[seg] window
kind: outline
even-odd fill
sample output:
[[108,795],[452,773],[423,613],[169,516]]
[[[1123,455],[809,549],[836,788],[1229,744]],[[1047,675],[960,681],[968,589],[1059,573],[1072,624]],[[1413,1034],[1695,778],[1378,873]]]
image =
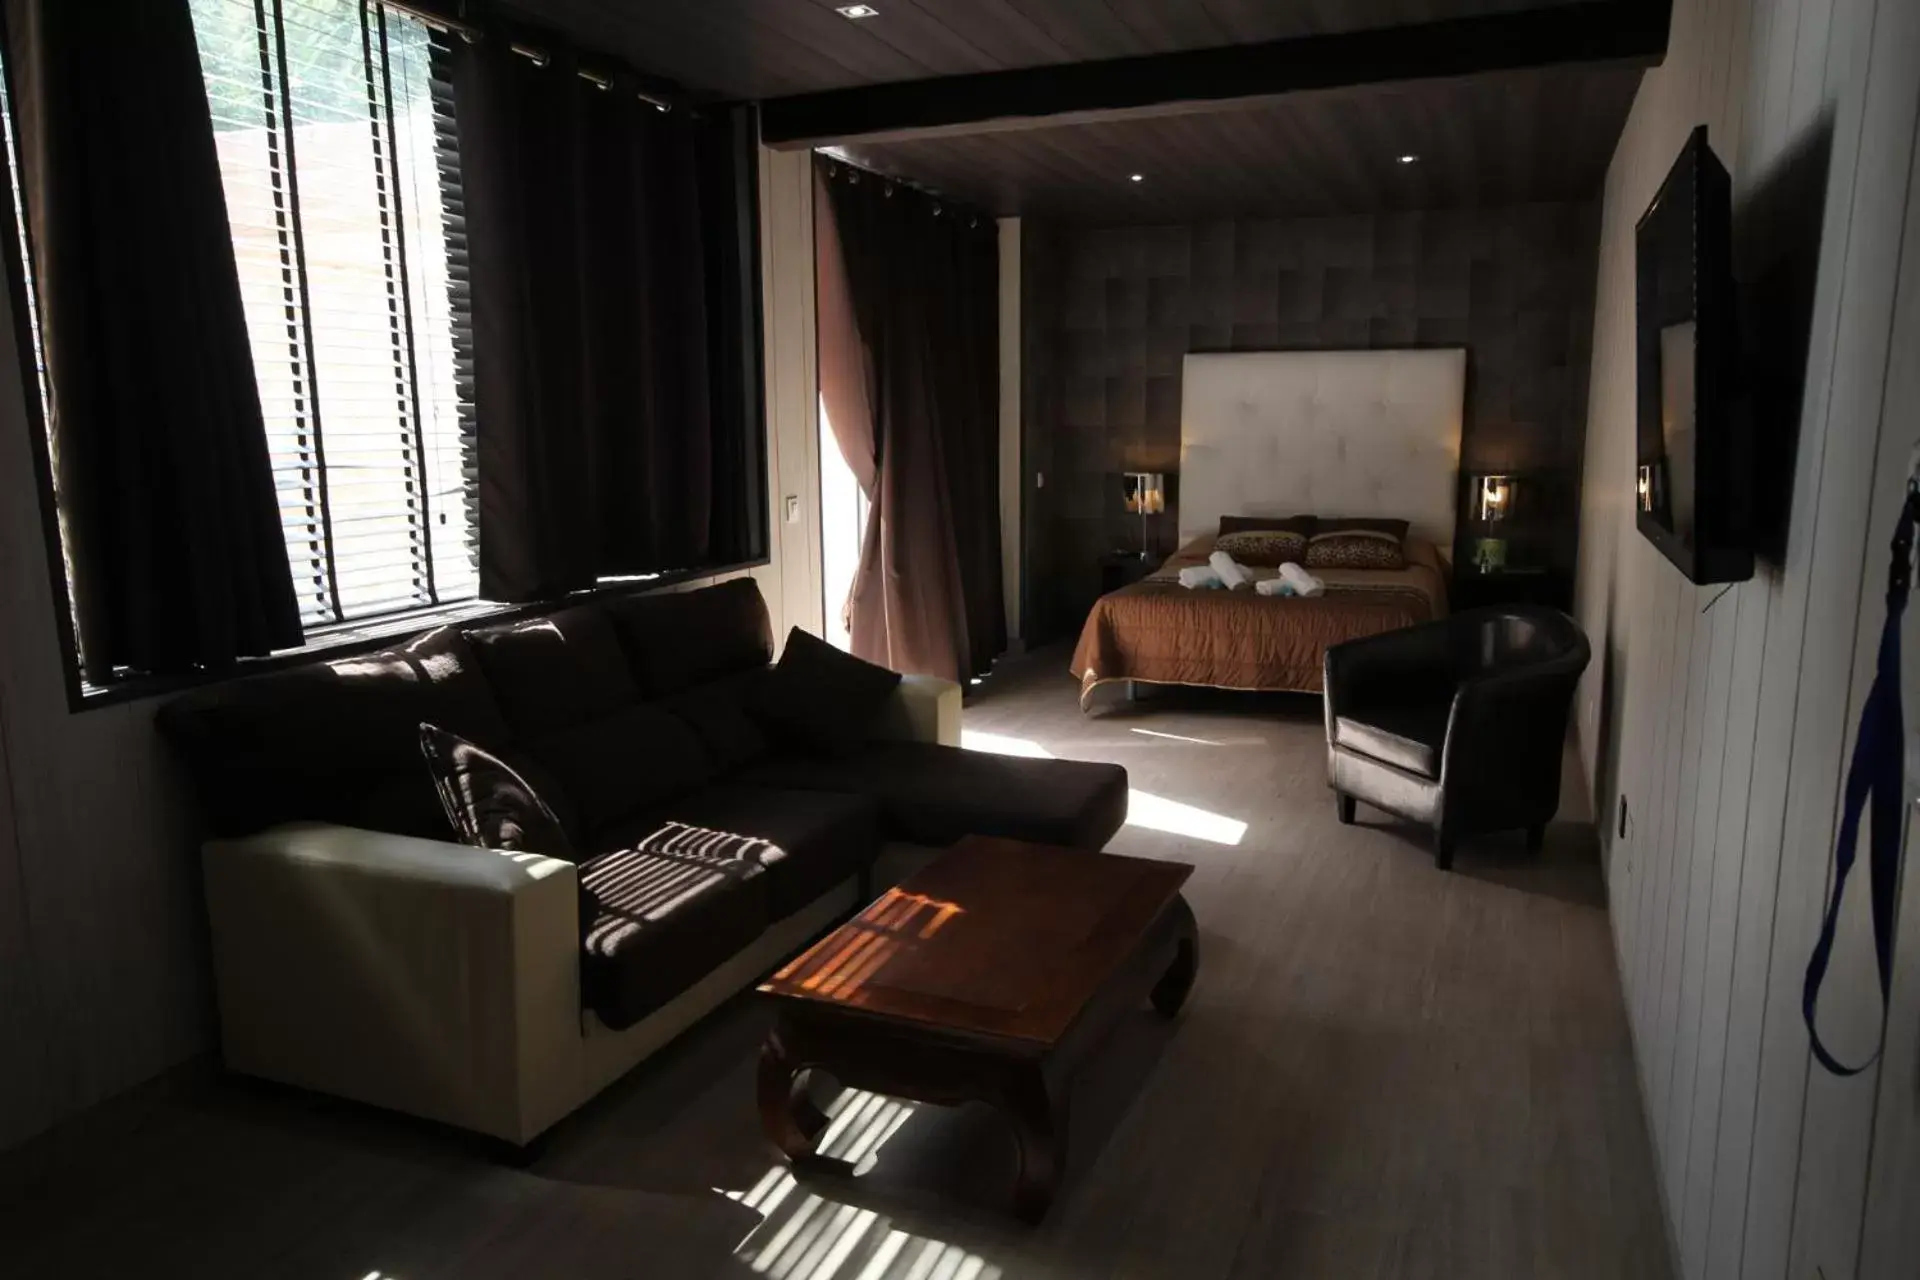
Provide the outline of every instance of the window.
[[191,0],[286,544],[303,623],[310,630],[471,599],[477,595],[474,440],[463,220],[453,119],[442,35],[371,0]]

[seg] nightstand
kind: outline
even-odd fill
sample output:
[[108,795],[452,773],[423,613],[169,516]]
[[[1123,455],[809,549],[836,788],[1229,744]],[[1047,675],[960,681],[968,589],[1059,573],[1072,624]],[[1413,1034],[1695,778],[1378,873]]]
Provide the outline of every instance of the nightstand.
[[1105,554],[1100,560],[1101,591],[1102,595],[1118,590],[1155,572],[1163,562],[1163,557],[1154,556],[1144,559],[1136,552],[1116,551]]
[[1542,567],[1508,567],[1492,572],[1477,572],[1469,565],[1456,566],[1452,579],[1450,609],[1456,611],[1493,605],[1516,604],[1543,605],[1569,612],[1572,606],[1571,581],[1563,571]]

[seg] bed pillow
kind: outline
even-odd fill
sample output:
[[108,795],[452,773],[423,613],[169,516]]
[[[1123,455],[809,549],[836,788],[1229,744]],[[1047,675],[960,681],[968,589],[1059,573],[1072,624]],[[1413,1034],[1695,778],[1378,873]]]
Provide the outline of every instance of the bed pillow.
[[1368,517],[1324,517],[1317,517],[1309,535],[1355,532],[1376,532],[1390,535],[1396,543],[1404,543],[1410,531],[1410,522],[1404,519]]
[[1274,516],[1252,515],[1232,515],[1221,517],[1217,534],[1222,537],[1241,532],[1258,531],[1289,531],[1298,533],[1302,538],[1310,538],[1315,531],[1316,519],[1310,515]]
[[1388,531],[1350,528],[1317,534],[1310,539],[1306,550],[1305,568],[1312,569],[1396,570],[1404,568],[1406,563],[1403,539]]
[[1214,549],[1225,553],[1241,564],[1263,567],[1276,567],[1287,562],[1300,563],[1308,550],[1308,536],[1292,529],[1266,529],[1262,530],[1243,530],[1222,535],[1215,542]]

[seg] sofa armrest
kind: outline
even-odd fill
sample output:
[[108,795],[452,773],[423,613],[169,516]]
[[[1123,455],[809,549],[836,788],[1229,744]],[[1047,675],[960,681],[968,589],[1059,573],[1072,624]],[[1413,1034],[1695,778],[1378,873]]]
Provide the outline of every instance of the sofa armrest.
[[961,741],[962,689],[957,683],[937,677],[906,674],[877,717],[871,735],[874,739],[916,741],[959,747]]
[[326,824],[300,823],[206,845],[203,853],[223,1056],[235,1070],[371,1103],[520,1143],[530,1140],[577,1103],[581,1086],[578,878],[572,864],[536,855],[505,853]]

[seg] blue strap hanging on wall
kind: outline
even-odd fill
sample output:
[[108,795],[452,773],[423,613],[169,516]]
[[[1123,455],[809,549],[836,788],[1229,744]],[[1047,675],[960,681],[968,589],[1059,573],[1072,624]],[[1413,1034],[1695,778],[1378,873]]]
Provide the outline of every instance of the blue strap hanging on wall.
[[1841,1076],[1856,1075],[1878,1060],[1880,1048],[1856,1066],[1839,1063],[1823,1044],[1816,1025],[1817,999],[1830,962],[1845,885],[1854,862],[1862,813],[1870,818],[1869,884],[1872,927],[1884,1019],[1891,986],[1894,915],[1901,857],[1904,738],[1900,664],[1900,629],[1909,591],[1916,516],[1920,514],[1920,478],[1910,471],[1906,495],[1892,543],[1885,618],[1878,651],[1876,674],[1861,714],[1845,788],[1842,820],[1836,844],[1833,885],[1818,939],[1808,964],[1803,990],[1803,1013],[1815,1057],[1828,1071]]

